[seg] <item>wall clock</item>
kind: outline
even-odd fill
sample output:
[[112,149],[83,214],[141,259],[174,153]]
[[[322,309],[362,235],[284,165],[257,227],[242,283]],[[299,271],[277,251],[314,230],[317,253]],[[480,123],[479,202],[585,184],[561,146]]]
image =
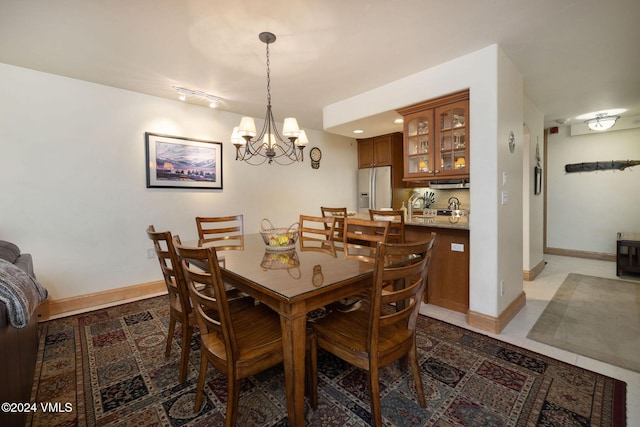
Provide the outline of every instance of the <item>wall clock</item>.
[[320,164],[320,162],[322,155],[321,150],[317,147],[313,147],[310,151],[311,165],[313,169],[318,169]]

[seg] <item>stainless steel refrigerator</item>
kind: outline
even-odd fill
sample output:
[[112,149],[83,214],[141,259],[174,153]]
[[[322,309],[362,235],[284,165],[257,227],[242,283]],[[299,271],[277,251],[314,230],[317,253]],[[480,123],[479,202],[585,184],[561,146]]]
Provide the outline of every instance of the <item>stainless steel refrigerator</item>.
[[391,166],[377,167],[358,169],[358,212],[368,214],[369,209],[392,208],[392,183]]

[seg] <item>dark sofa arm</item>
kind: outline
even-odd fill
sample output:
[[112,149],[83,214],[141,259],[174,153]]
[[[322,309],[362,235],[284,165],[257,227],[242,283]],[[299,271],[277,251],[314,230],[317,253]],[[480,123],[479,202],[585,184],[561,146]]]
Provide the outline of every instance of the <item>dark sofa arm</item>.
[[0,302],[0,331],[4,330],[8,325],[9,327],[8,315],[6,307],[4,303]]
[[36,278],[34,270],[32,257],[31,254],[23,253],[17,258],[14,264],[35,279]]
[[[33,383],[39,342],[38,335],[38,328],[37,309],[32,315],[26,327],[22,328],[15,328],[10,324],[6,307],[4,303],[0,302],[0,402],[29,402]],[[7,242],[0,241],[0,251],[3,259],[7,260],[35,278],[32,256],[28,254],[13,254],[18,247]],[[21,427],[25,425],[27,413],[18,413],[0,412],[0,426],[6,427]]]

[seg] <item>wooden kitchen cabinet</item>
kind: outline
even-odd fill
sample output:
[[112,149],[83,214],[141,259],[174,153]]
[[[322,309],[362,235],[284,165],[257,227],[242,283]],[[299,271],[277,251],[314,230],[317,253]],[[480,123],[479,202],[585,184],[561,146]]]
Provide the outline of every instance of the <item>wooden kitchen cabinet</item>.
[[433,227],[405,225],[405,237],[407,241],[425,240],[434,231],[437,235],[429,267],[428,282],[425,302],[466,314],[469,308],[469,230]]
[[392,184],[393,193],[392,198],[392,208],[397,209],[401,209],[401,204],[405,199],[405,186],[403,180],[403,135],[399,132],[362,139],[358,139],[358,161],[359,169],[369,168],[376,166],[391,166]]
[[414,182],[453,179],[468,179],[470,167],[469,154],[469,90],[460,92],[400,109],[397,112],[403,116],[404,122],[403,154],[404,182]]
[[394,165],[394,154],[402,152],[402,133],[394,133],[363,139],[358,139],[358,168],[365,168],[379,166],[383,166]]

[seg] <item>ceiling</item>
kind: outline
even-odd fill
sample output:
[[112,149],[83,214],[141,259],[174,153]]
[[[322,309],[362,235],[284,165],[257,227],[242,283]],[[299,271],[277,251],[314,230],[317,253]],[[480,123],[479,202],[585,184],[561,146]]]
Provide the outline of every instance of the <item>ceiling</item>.
[[[275,32],[278,40],[270,46],[272,103],[275,117],[280,122],[287,116],[296,116],[302,128],[322,129],[322,107],[497,43],[524,76],[525,94],[544,115],[546,127],[557,125],[556,120],[569,119],[576,123],[576,115],[612,108],[628,109],[623,115],[640,115],[639,0],[458,0],[454,2],[430,0],[233,0],[91,0],[50,0],[44,1],[0,0],[0,62],[176,100],[175,85],[206,92],[223,98],[220,109],[262,119],[266,108],[266,68],[265,45],[257,39],[261,31]],[[373,123],[362,120],[352,127],[367,127],[368,135],[387,132],[386,125],[372,131]],[[380,126],[383,120],[377,116],[374,123]]]

